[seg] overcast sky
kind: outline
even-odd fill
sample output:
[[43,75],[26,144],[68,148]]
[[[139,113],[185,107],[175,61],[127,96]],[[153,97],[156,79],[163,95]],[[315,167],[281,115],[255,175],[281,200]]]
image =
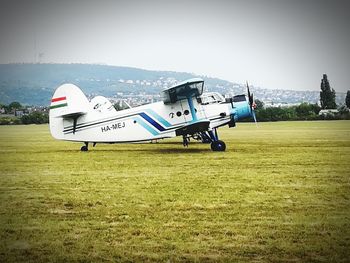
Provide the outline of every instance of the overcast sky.
[[332,87],[337,91],[344,92],[350,88],[350,1],[300,0],[268,0],[184,1],[180,0],[122,1],[52,1],[48,0],[0,1],[0,63],[25,62],[33,61],[67,63],[94,63],[135,67],[156,70],[168,70],[186,72],[222,78],[233,82],[244,83],[247,79],[252,85],[274,89],[319,90],[322,74],[327,73]]

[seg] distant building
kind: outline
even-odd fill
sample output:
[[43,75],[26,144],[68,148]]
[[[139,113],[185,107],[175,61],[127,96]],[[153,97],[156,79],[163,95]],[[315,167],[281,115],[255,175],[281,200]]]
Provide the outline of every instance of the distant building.
[[24,115],[24,111],[22,110],[16,110],[15,112],[15,116],[18,117],[22,117]]
[[340,112],[336,109],[322,109],[319,113],[320,116],[325,116],[329,115],[333,116],[339,113]]

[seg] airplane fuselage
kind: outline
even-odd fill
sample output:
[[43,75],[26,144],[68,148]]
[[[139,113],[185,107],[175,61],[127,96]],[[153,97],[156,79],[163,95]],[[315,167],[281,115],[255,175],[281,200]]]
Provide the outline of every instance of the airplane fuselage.
[[[73,120],[68,118],[63,120],[61,129],[62,129],[61,137],[56,139],[86,142],[133,142],[146,141],[174,137],[176,136],[176,130],[184,126],[191,124],[194,120],[187,100],[180,100],[173,104],[167,105],[162,102],[158,102],[120,111],[115,111],[114,108],[106,108],[101,110],[93,104],[87,114],[80,116],[77,120],[76,127],[73,131]],[[205,105],[201,105],[195,98],[191,98],[196,112],[196,121],[205,120],[209,120],[211,129],[218,127],[230,121],[231,117],[234,112],[239,112],[241,117],[249,116],[249,106],[243,104],[239,107],[232,108],[230,103],[218,103]]]
[[163,91],[163,101],[158,102],[118,111],[114,107],[109,100],[102,96],[98,96],[89,101],[80,89],[72,84],[65,84],[56,89],[50,105],[50,130],[53,137],[60,140],[85,142],[85,146],[81,150],[86,151],[89,143],[120,143],[150,141],[178,136],[183,136],[183,144],[187,147],[190,137],[211,142],[213,150],[225,151],[225,143],[219,140],[217,134],[217,128],[226,125],[233,128],[237,120],[254,115],[250,100],[244,95],[239,95],[232,98],[226,99],[217,93],[203,93],[203,79],[191,79]]

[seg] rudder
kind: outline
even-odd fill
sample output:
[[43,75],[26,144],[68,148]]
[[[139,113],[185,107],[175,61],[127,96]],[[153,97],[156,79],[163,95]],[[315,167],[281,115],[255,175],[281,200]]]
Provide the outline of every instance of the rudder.
[[84,94],[76,85],[72,84],[63,84],[57,88],[51,100],[50,111],[49,115],[50,131],[53,137],[57,139],[64,139],[63,129],[64,127],[64,120],[67,120],[73,122],[80,116],[86,114],[89,110],[90,106],[89,102],[87,98]]

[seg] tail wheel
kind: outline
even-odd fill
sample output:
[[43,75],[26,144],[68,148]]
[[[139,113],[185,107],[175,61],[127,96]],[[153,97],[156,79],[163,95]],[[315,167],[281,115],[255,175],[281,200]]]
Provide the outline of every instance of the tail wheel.
[[226,147],[225,143],[223,141],[219,140],[215,141],[214,140],[211,144],[211,149],[214,151],[225,151]]
[[[88,151],[88,148],[89,142],[84,142],[85,145],[81,147],[81,151]],[[94,143],[94,147],[95,145],[97,143]]]
[[81,147],[81,151],[88,151],[88,147],[85,145]]

